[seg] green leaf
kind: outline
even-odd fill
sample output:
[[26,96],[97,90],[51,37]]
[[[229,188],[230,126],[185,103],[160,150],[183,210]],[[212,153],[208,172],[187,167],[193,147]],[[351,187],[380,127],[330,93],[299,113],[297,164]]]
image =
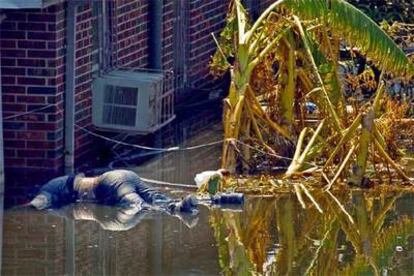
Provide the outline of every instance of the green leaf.
[[407,73],[414,74],[414,65],[408,59],[405,54],[389,36],[371,19],[361,11],[349,3],[343,0],[286,0],[285,6],[302,19],[312,20],[317,19],[321,21],[329,27],[331,31],[336,32],[361,49],[368,57],[381,64],[386,70],[399,74]]

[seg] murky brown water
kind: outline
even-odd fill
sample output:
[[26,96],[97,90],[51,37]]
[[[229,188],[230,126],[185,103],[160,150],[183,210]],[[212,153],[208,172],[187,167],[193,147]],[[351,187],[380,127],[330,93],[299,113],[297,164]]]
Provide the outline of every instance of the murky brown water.
[[[414,193],[403,193],[393,192],[385,195],[380,193],[345,192],[334,197],[326,193],[313,194],[323,210],[322,215],[309,204],[309,209],[303,210],[293,194],[280,194],[273,198],[248,198],[242,210],[211,209],[201,205],[199,215],[191,221],[159,213],[141,214],[120,224],[118,209],[110,207],[82,204],[68,206],[61,210],[40,212],[26,209],[10,208],[3,212],[2,271],[3,275],[224,275],[247,275],[251,274],[284,275],[414,275]],[[142,176],[159,180],[191,184],[195,173],[218,166],[219,146],[195,151],[165,154],[138,167],[131,167]],[[193,145],[216,140],[221,134],[218,126],[198,133],[185,143]]]
[[[116,216],[114,208],[90,205],[66,207],[60,214],[30,210],[5,210],[3,221],[3,246],[2,275],[202,275],[245,275],[254,272],[271,275],[304,275],[308,272],[313,275],[413,275],[414,241],[413,194],[394,193],[386,196],[364,194],[356,192],[337,197],[349,212],[350,217],[343,213],[331,197],[324,194],[316,195],[325,213],[321,214],[314,209],[302,210],[294,195],[286,194],[266,199],[251,198],[247,200],[243,212],[217,209],[211,210],[202,206],[199,214],[190,228],[178,218],[162,214],[150,214],[130,223],[113,226]],[[73,213],[84,212],[83,220],[73,220]]]

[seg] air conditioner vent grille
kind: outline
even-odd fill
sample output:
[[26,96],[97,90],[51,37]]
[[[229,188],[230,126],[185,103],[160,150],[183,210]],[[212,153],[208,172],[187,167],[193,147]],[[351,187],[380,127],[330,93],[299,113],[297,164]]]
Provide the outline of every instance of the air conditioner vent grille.
[[106,85],[105,90],[104,103],[109,104],[115,104],[132,106],[136,107],[137,103],[138,88],[135,88],[118,86]]
[[129,108],[129,107],[110,105],[105,104],[103,110],[103,123],[108,124],[114,125],[135,126],[136,118],[136,108],[134,107]]
[[136,109],[138,98],[138,88],[134,88],[128,87],[107,85],[105,86],[104,97],[103,118],[103,122],[107,124],[119,125],[130,126],[135,126],[136,120]]

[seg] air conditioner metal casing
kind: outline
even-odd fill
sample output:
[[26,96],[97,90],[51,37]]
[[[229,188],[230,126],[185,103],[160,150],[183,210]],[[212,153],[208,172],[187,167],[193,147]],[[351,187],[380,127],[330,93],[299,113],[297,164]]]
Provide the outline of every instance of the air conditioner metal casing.
[[[122,132],[132,132],[138,134],[145,134],[152,133],[163,127],[174,119],[172,93],[163,94],[163,85],[164,75],[161,73],[114,70],[94,80],[92,87],[92,112],[93,124],[98,128],[104,130]],[[132,101],[127,103],[122,98],[123,104],[116,103],[117,99],[113,99],[114,102],[108,102],[107,96],[121,95],[123,94],[128,95],[122,91],[129,91],[129,93],[136,93],[135,97],[136,103]],[[123,116],[127,113],[131,113],[135,108],[135,117],[133,122],[128,124],[124,123],[112,123],[112,121],[117,121],[117,118],[112,118],[112,116]],[[111,114],[107,114],[108,110],[112,110]],[[120,114],[121,110],[125,110],[124,114]],[[168,109],[167,113],[162,109]],[[112,115],[112,113],[118,113],[118,115]],[[115,108],[119,112],[114,112]],[[108,117],[111,122],[108,122]]]

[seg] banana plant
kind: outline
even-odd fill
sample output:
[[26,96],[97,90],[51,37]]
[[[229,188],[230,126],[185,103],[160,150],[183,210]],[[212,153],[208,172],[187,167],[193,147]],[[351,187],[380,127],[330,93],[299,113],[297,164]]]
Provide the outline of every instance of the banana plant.
[[[228,55],[234,55],[234,64],[230,67],[231,77],[231,82],[229,94],[224,103],[224,129],[225,143],[223,147],[222,166],[234,172],[236,165],[236,156],[237,147],[235,143],[240,137],[249,137],[251,129],[259,139],[263,146],[268,147],[263,138],[262,132],[259,126],[264,123],[269,126],[275,131],[286,138],[291,140],[291,134],[284,128],[277,123],[272,121],[259,102],[251,88],[250,83],[253,71],[266,55],[270,53],[288,31],[289,27],[283,28],[278,32],[274,33],[274,37],[270,38],[259,37],[252,39],[250,36],[249,20],[246,12],[240,1],[235,0],[231,6],[228,18],[228,25],[223,33],[228,36],[230,32],[233,37],[233,49],[229,51],[219,50],[217,60],[223,64],[223,60],[227,59]],[[261,47],[264,42],[266,40],[267,47]]]
[[[384,71],[402,75],[414,75],[414,67],[404,53],[384,31],[365,14],[344,0],[278,0],[269,6],[254,23],[250,23],[248,14],[239,0],[233,0],[230,5],[226,26],[217,41],[218,48],[211,65],[212,71],[219,74],[230,69],[231,81],[228,97],[224,100],[224,133],[225,139],[222,156],[222,167],[234,172],[239,163],[248,168],[251,157],[250,149],[260,149],[271,156],[276,156],[283,149],[272,143],[273,137],[278,136],[292,142],[298,141],[297,151],[287,173],[289,177],[301,172],[306,167],[302,164],[312,158],[322,161],[328,154],[328,163],[337,165],[339,169],[332,182],[337,180],[346,167],[344,161],[348,162],[356,155],[356,173],[358,182],[365,174],[368,155],[372,148],[388,163],[404,178],[408,179],[404,173],[388,154],[379,130],[375,125],[375,115],[372,110],[354,117],[346,112],[344,95],[340,77],[338,73],[339,45],[342,40],[356,46],[371,59]],[[315,102],[325,124],[314,130],[303,125],[307,115],[304,109],[308,100]],[[262,69],[267,67],[265,75],[277,75],[266,94],[260,92]],[[347,142],[346,138],[356,133],[362,122],[359,142],[352,144],[348,152],[336,144]],[[269,61],[278,68],[275,73],[274,66],[261,66]],[[300,146],[308,142],[304,152],[300,154]],[[308,139],[304,136],[307,131],[315,134]],[[377,93],[379,100],[384,93]],[[254,146],[245,147],[246,143]]]

